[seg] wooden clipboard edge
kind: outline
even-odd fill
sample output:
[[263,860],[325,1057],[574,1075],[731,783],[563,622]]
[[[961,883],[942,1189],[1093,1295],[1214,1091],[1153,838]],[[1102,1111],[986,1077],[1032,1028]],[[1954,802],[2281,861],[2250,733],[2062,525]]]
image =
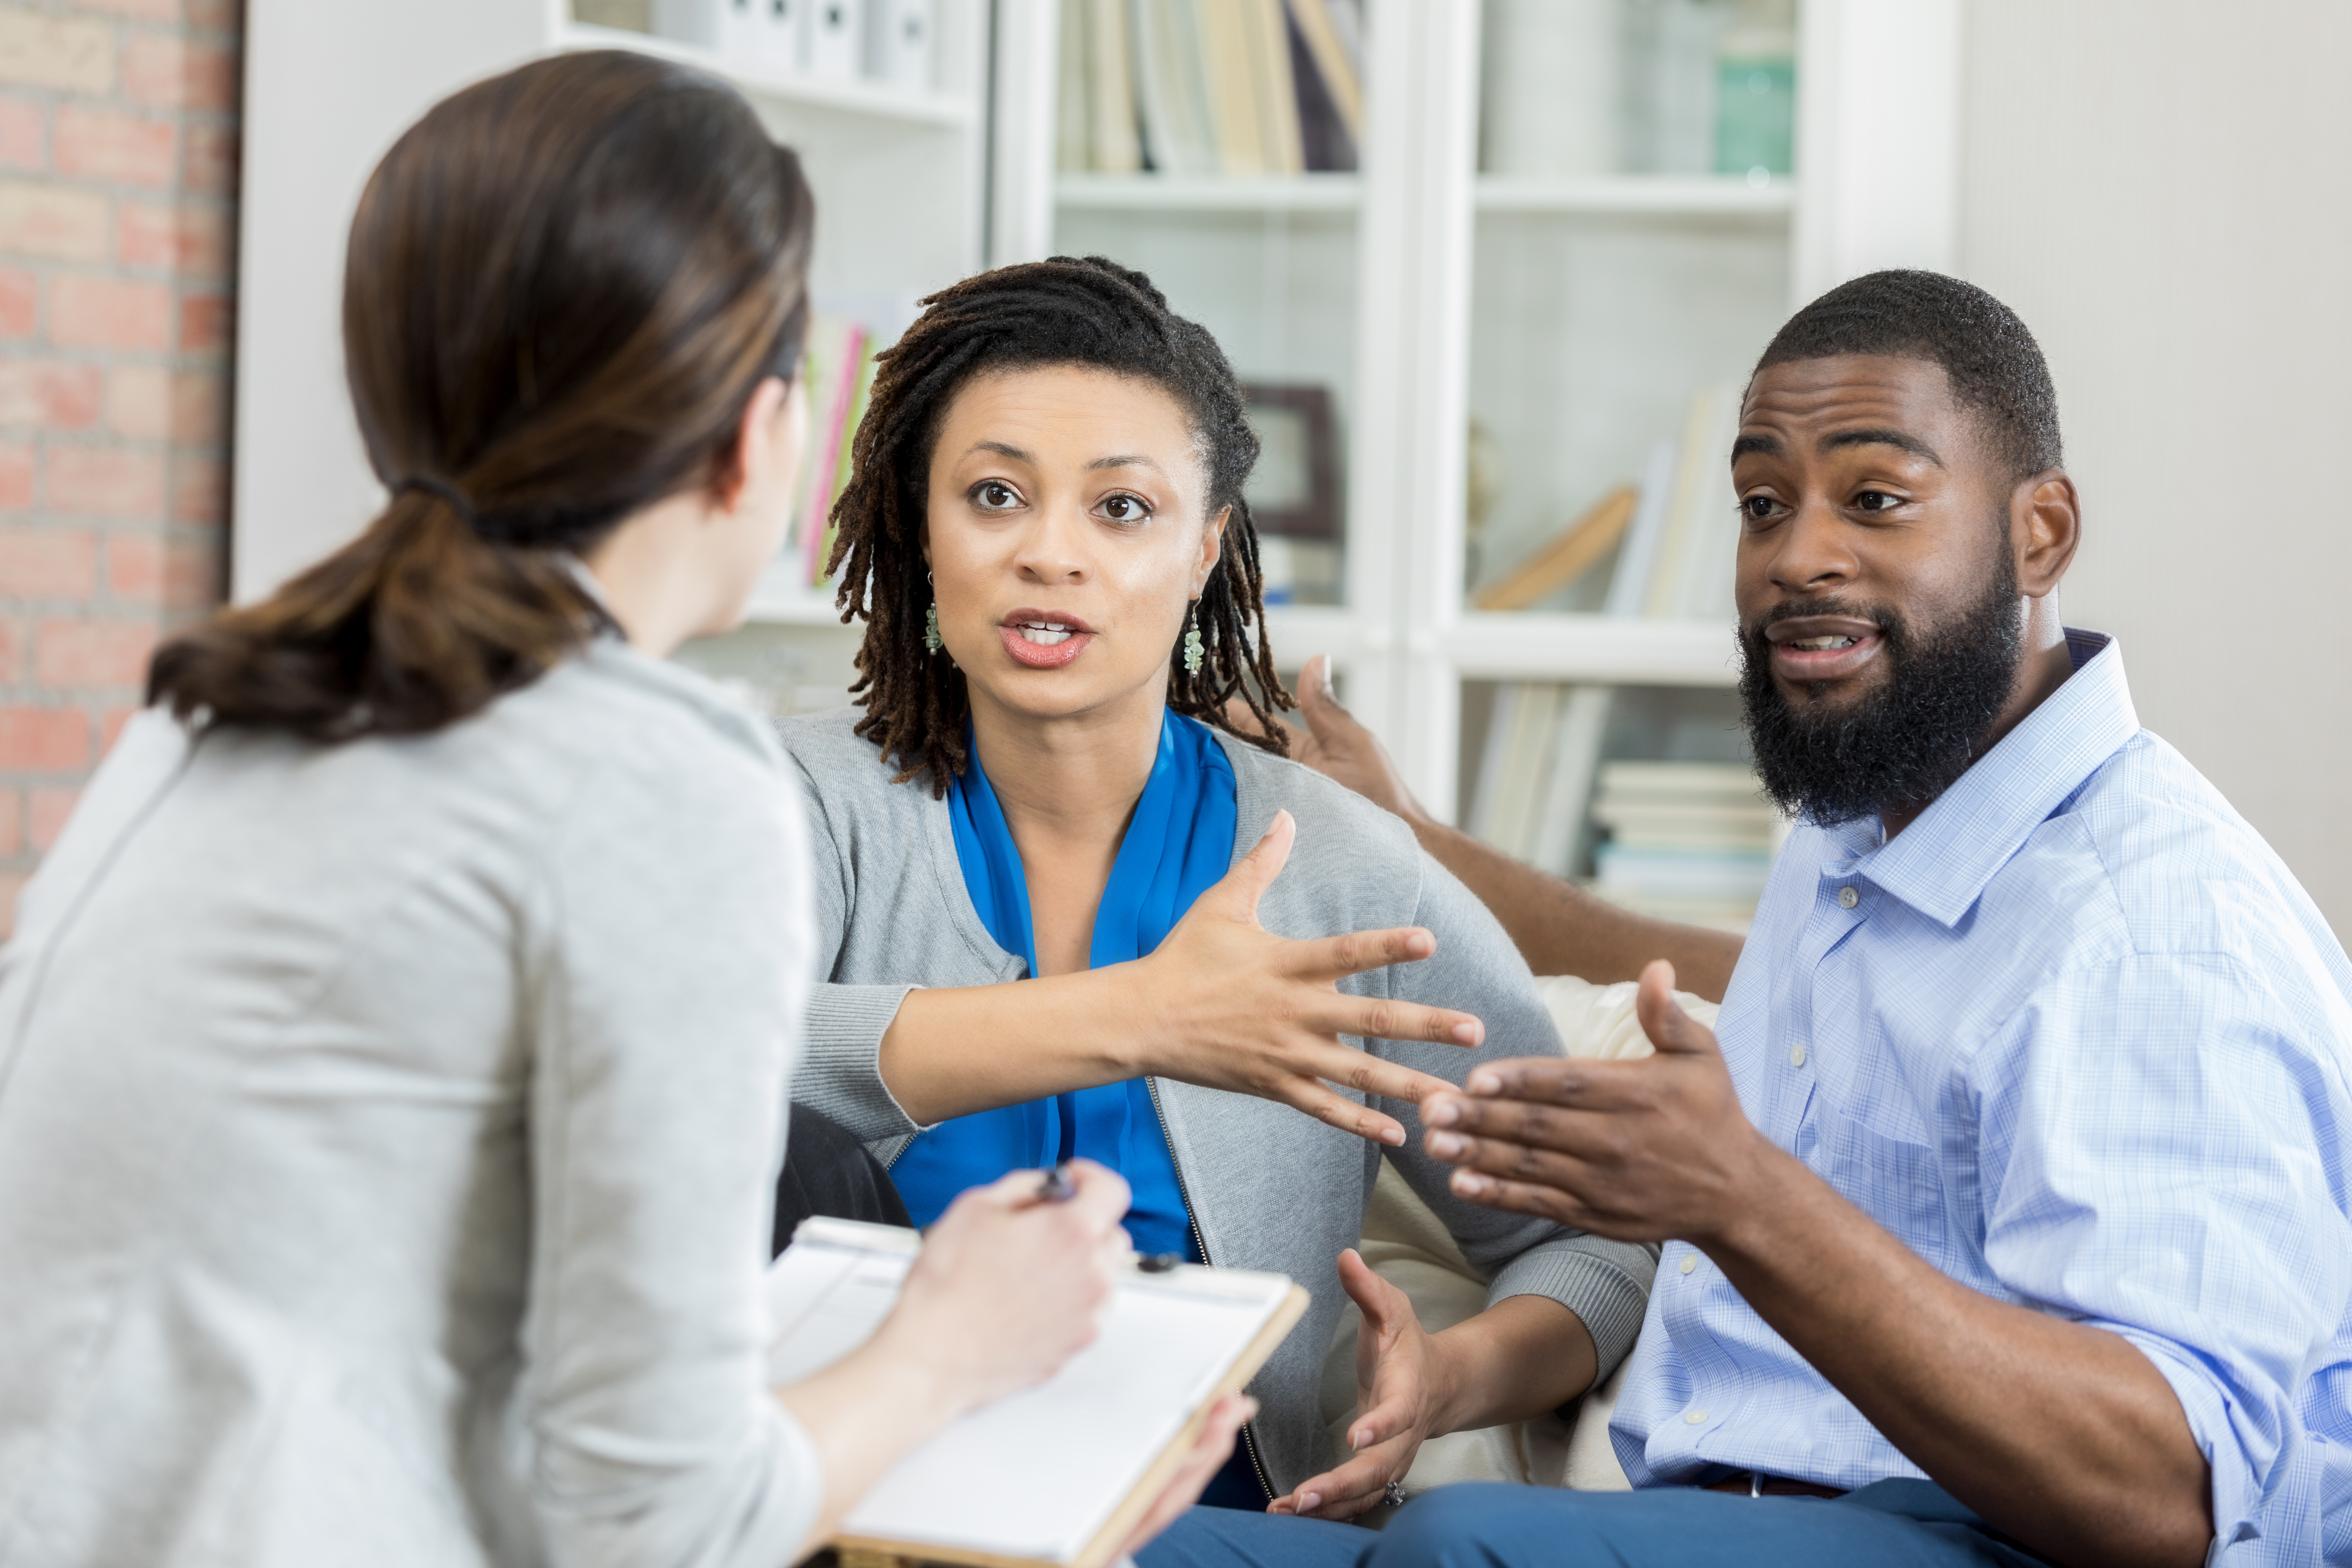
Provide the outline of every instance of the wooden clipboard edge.
[[840,1553],[845,1568],[882,1568],[882,1564],[950,1563],[977,1568],[1103,1568],[1117,1556],[1121,1544],[1155,1501],[1197,1441],[1210,1408],[1223,1395],[1241,1392],[1302,1318],[1310,1301],[1309,1292],[1294,1283],[1258,1332],[1089,1543],[1077,1556],[1064,1564],[1049,1564],[1049,1560],[1004,1556],[978,1551],[846,1535],[836,1536],[829,1544]]

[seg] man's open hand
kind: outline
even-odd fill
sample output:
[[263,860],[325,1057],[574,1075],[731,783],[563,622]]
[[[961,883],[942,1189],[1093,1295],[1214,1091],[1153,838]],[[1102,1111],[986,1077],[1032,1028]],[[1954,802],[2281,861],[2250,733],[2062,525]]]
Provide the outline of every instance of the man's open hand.
[[1523,1058],[1479,1066],[1463,1089],[1433,1092],[1421,1102],[1427,1151],[1458,1168],[1450,1184],[1458,1195],[1499,1209],[1538,1215],[1602,1236],[1638,1242],[1677,1238],[1697,1243],[1723,1234],[1738,1217],[1759,1162],[1770,1148],[1745,1116],[1713,1036],[1673,1001],[1673,967],[1662,961],[1650,963],[1642,974],[1636,1014],[1658,1054],[1634,1062]]

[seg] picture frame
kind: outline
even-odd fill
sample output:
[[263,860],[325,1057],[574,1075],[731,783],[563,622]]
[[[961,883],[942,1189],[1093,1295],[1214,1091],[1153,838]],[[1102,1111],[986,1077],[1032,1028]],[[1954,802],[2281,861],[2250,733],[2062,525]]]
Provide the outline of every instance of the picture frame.
[[1338,543],[1340,534],[1339,459],[1331,391],[1321,384],[1246,383],[1240,386],[1248,416],[1260,439],[1261,455],[1244,492],[1257,532],[1264,536]]

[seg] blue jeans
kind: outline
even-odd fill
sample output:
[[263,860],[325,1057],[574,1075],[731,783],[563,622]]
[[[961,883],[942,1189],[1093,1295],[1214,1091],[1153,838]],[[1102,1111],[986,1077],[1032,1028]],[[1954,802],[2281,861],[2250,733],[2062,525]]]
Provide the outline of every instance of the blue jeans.
[[1675,1487],[1625,1493],[1580,1492],[1498,1484],[1465,1484],[1441,1488],[1412,1501],[1380,1532],[1327,1521],[1195,1507],[1138,1555],[1139,1568],[1816,1568],[1822,1564],[1871,1564],[1874,1568],[2046,1568],[2042,1560],[1991,1532],[1979,1518],[1931,1482],[1906,1479],[1878,1482],[1835,1500],[1788,1497],[1750,1498]]

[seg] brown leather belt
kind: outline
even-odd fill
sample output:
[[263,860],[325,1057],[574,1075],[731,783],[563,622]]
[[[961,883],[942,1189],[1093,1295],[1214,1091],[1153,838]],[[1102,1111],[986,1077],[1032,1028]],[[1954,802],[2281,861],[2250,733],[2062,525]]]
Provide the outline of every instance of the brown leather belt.
[[1827,1487],[1806,1481],[1745,1471],[1707,1485],[1703,1489],[1716,1492],[1747,1496],[1790,1496],[1833,1500],[1846,1495],[1845,1489]]

